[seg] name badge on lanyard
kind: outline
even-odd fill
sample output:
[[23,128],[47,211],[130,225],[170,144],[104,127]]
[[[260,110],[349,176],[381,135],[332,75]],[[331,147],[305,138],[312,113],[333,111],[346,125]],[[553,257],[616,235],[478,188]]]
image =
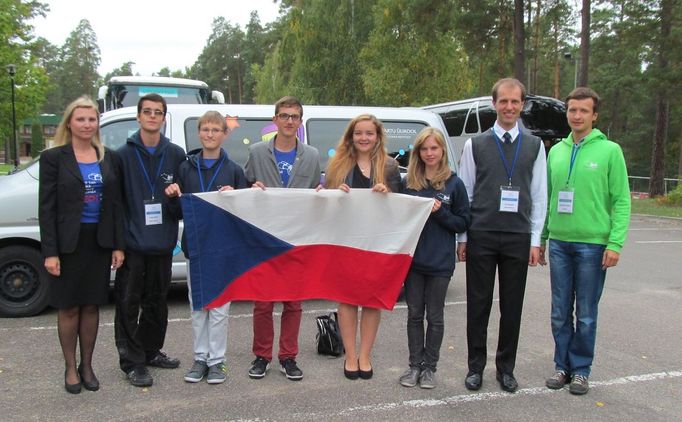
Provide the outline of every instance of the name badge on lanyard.
[[559,191],[558,194],[557,212],[559,213],[572,214],[573,210],[574,197],[574,193],[572,189],[568,188]]
[[162,206],[161,202],[153,200],[144,200],[145,222],[145,226],[162,224],[163,220],[162,210]]
[[500,188],[500,201],[499,212],[506,212],[517,213],[518,211],[519,202],[520,188],[516,186],[511,186],[502,185]]
[[574,167],[580,148],[580,144],[573,144],[566,183],[566,187],[558,191],[557,206],[557,213],[570,214],[573,214],[574,196],[574,189],[569,186]]

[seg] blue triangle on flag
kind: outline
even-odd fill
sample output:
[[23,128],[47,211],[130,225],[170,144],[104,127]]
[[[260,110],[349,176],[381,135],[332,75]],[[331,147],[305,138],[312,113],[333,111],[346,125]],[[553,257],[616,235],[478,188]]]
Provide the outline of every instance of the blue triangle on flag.
[[263,262],[292,249],[294,246],[266,232],[225,210],[189,193],[181,195],[186,245],[190,261],[189,275],[191,280],[192,298],[192,307],[196,310],[200,310],[220,295],[231,282],[247,271]]

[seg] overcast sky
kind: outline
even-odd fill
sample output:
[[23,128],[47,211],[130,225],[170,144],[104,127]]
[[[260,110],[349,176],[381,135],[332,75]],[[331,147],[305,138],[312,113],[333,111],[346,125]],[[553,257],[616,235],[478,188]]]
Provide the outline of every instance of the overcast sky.
[[129,61],[134,61],[133,72],[147,77],[165,67],[176,70],[191,66],[203,49],[210,34],[213,18],[221,16],[233,24],[239,24],[244,31],[252,10],[257,10],[262,25],[276,19],[279,13],[279,4],[269,0],[196,0],[175,2],[139,0],[40,0],[51,7],[45,18],[40,17],[32,21],[37,36],[44,37],[54,45],[61,46],[82,19],[88,20],[97,36],[97,40],[101,53],[99,72],[102,76]]

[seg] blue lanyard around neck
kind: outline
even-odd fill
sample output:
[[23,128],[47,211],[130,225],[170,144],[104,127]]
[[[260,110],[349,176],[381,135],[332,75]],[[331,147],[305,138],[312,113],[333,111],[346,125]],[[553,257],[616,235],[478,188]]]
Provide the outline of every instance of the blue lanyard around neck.
[[513,174],[517,163],[522,141],[522,137],[521,132],[519,132],[517,144],[516,149],[511,167],[509,165],[507,161],[503,150],[501,141],[495,132],[493,130],[493,135],[497,145],[499,153],[507,174],[508,178],[508,185],[511,186]]
[[203,161],[203,153],[199,160],[197,168],[200,185],[202,192],[207,192],[213,184],[226,158],[225,154],[222,156],[217,166],[214,166],[215,168],[213,175],[209,182],[207,186],[204,186],[203,178],[201,169]]
[[139,150],[136,147],[135,151],[141,168],[151,193],[151,199],[153,200],[154,198],[156,181],[158,180],[164,162],[165,156],[165,150],[161,155],[155,178],[154,177],[153,183],[150,179],[149,174],[142,160]]
[[569,186],[569,182],[572,174],[572,171],[580,149],[580,144],[577,144],[573,143],[572,148],[571,157],[569,166],[568,177],[567,176],[566,186]]

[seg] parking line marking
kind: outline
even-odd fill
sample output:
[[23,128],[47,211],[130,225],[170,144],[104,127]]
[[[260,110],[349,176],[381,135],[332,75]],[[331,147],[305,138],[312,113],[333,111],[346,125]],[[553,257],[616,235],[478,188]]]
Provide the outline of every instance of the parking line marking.
[[[532,396],[557,394],[569,388],[567,386],[560,390],[551,390],[544,386],[520,389],[514,394],[503,392],[491,392],[463,394],[437,399],[422,399],[383,403],[353,407],[329,414],[317,414],[305,413],[306,418],[313,416],[317,419],[340,415],[347,416],[358,413],[363,414],[394,410],[402,408],[416,408],[433,407],[466,403],[504,399],[513,399],[522,396]],[[591,388],[602,388],[606,387],[676,378],[682,377],[682,371],[667,371],[663,372],[626,376],[604,381],[590,381]]]
[[682,243],[682,240],[662,240],[658,241],[637,241],[634,243],[643,244],[656,244],[675,243]]
[[665,232],[672,231],[682,231],[682,228],[648,228],[644,227],[646,228],[629,228],[628,231],[667,231]]

